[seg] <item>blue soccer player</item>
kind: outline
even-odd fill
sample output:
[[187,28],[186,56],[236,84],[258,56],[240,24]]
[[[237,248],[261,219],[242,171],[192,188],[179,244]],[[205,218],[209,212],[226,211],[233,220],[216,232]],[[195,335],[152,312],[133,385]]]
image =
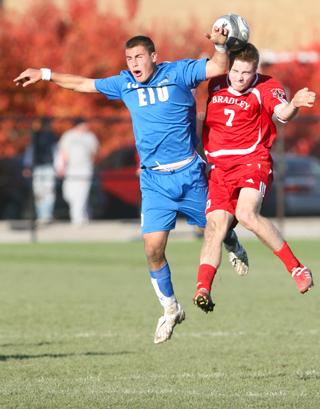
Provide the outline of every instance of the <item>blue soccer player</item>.
[[[80,76],[52,72],[49,68],[36,69],[30,68],[23,72],[14,80],[17,85],[27,86],[42,80],[51,81],[64,88],[80,92],[100,92],[108,98],[122,100],[130,111],[136,144],[141,164],[140,181],[142,196],[142,204],[141,221],[145,253],[153,287],[164,310],[163,314],[158,321],[154,338],[156,344],[166,341],[171,337],[174,327],[185,319],[185,314],[174,293],[169,265],[166,258],[165,251],[170,230],[174,229],[178,212],[185,216],[189,224],[205,227],[206,222],[205,211],[207,196],[207,182],[205,172],[205,164],[195,151],[198,141],[195,131],[196,114],[194,97],[192,91],[202,81],[224,73],[227,68],[228,56],[224,48],[227,33],[225,29],[214,27],[208,37],[216,46],[217,51],[211,59],[185,60],[157,64],[157,54],[152,40],[144,36],[136,36],[126,42],[125,52],[128,69],[121,71],[119,75],[101,79],[93,79]],[[225,241],[230,260],[239,274],[245,274],[249,268],[246,252],[239,243],[234,232],[231,229]]]

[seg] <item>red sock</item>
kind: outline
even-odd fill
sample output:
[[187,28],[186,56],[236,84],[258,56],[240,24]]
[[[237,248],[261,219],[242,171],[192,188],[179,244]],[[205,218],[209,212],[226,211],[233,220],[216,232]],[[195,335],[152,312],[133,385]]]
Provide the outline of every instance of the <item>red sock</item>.
[[288,271],[291,273],[292,270],[297,267],[301,265],[300,264],[299,260],[295,257],[287,243],[288,242],[284,242],[280,249],[274,252],[275,255],[280,258],[280,259],[284,264]]
[[216,267],[206,264],[201,264],[199,267],[197,278],[197,289],[204,288],[211,292],[211,286],[217,270]]

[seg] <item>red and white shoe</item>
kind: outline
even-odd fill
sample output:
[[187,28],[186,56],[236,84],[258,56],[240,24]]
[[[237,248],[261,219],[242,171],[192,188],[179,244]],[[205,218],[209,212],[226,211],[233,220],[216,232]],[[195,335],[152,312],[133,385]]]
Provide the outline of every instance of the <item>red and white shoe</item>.
[[293,277],[296,282],[298,289],[301,294],[303,294],[309,290],[313,285],[313,279],[311,271],[306,267],[301,265],[298,267],[294,268],[291,272],[292,277]]
[[204,288],[200,288],[199,290],[198,288],[193,298],[193,300],[194,304],[204,311],[206,313],[213,311],[215,305],[212,300],[210,293],[208,290]]

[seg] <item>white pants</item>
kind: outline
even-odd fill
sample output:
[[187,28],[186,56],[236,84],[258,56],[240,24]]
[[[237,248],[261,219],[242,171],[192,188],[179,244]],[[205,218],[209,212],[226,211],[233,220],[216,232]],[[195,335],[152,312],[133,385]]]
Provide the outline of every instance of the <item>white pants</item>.
[[85,223],[89,220],[88,213],[88,202],[91,183],[91,176],[67,176],[63,182],[62,191],[64,200],[69,204],[70,219],[73,224],[80,225]]
[[40,221],[51,221],[53,216],[53,210],[55,198],[55,174],[54,169],[52,165],[42,165],[38,166],[35,166],[33,170],[33,188],[35,203],[37,219]]

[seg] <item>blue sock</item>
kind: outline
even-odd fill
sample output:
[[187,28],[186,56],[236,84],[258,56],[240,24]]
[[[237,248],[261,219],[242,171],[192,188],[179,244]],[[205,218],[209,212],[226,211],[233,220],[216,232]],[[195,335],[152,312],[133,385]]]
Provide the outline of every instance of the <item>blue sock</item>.
[[174,295],[173,286],[171,280],[171,274],[170,269],[168,263],[167,263],[158,270],[154,271],[149,271],[151,279],[152,284],[160,302],[163,307],[165,307],[177,301]]

